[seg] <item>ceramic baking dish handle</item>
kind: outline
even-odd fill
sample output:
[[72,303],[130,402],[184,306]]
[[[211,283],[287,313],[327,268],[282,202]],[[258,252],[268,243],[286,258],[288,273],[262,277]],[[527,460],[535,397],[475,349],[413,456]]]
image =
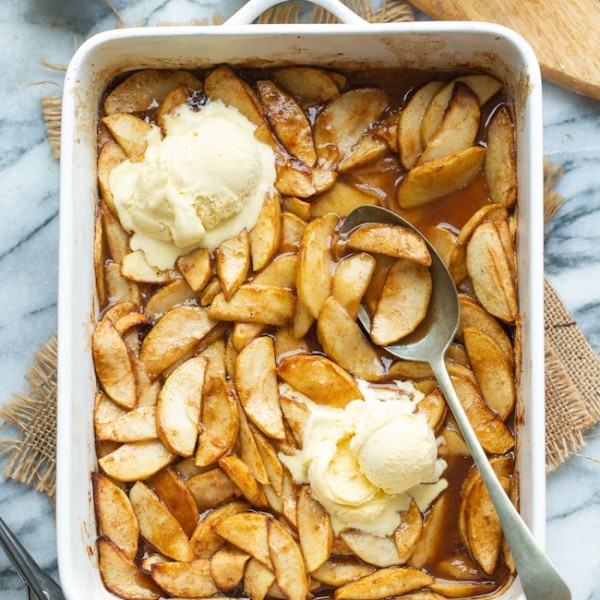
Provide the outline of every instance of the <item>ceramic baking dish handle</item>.
[[[235,25],[250,24],[264,12],[272,7],[285,2],[287,0],[250,0],[224,23],[223,26]],[[322,7],[330,12],[339,19],[341,23],[348,24],[359,24],[363,25],[367,22],[347,7],[339,0],[307,0],[311,3]]]

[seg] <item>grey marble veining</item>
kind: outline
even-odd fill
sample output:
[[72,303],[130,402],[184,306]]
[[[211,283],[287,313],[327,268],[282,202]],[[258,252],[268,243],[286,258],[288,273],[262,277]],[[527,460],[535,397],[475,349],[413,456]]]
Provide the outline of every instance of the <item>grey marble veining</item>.
[[[72,55],[74,44],[97,32],[118,26],[117,18],[103,0],[4,0],[0,17],[0,249],[0,403],[10,400],[11,392],[25,392],[24,376],[35,350],[51,337],[56,328],[58,211],[58,168],[46,140],[39,101],[43,96],[59,93],[63,74],[40,64],[41,59],[65,65]],[[600,102],[569,93],[550,84],[544,84],[544,148],[547,155],[564,166],[565,172],[558,188],[567,201],[546,230],[546,271],[594,348],[600,350]],[[547,478],[547,549],[570,584],[575,600],[600,600],[600,464],[583,458],[574,458]],[[56,578],[54,507],[47,498],[0,475],[0,513],[44,568]],[[182,22],[215,14],[225,17],[242,4],[241,0],[140,0],[112,0],[128,25]],[[26,597],[22,583],[0,552],[0,600],[15,600]],[[584,453],[600,458],[600,427],[591,431]],[[1,438],[15,436],[11,426],[0,431]]]

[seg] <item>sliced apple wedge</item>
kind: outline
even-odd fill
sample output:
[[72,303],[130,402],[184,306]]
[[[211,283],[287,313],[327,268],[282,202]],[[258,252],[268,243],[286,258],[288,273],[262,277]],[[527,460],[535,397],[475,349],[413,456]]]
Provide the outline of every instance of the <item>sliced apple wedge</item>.
[[324,193],[334,185],[337,179],[337,172],[327,169],[315,167],[309,167],[292,159],[282,159],[276,163],[276,167],[277,175],[275,185],[276,189],[282,194],[295,196],[299,198],[310,198],[315,195]]
[[137,520],[129,499],[126,493],[116,485],[107,477],[95,471],[92,476],[94,503],[99,535],[106,536],[119,548],[128,560],[134,560],[138,548],[139,528]]
[[460,151],[473,146],[479,129],[480,115],[480,108],[478,99],[468,86],[459,82],[454,87],[449,103],[439,127],[427,144],[417,164],[423,164],[452,152]]
[[274,258],[271,263],[253,278],[252,283],[255,285],[267,285],[295,290],[296,286],[296,274],[298,259],[297,254],[283,254]]
[[249,596],[250,600],[264,600],[269,592],[275,580],[275,575],[272,570],[256,559],[251,558],[246,567],[243,582],[243,590]]
[[361,399],[362,395],[359,389],[355,378],[335,363],[323,356],[308,354],[298,354],[282,358],[277,366],[277,375],[291,386],[317,403],[342,408],[353,400]]
[[437,91],[427,108],[423,116],[421,134],[423,144],[426,145],[433,136],[438,130],[442,122],[454,90],[457,83],[466,84],[476,95],[481,107],[495,94],[501,89],[502,85],[500,81],[488,75],[482,74],[467,75],[460,76],[450,81]]
[[310,216],[314,218],[323,216],[329,213],[334,213],[341,217],[346,217],[351,211],[360,206],[368,204],[377,204],[377,199],[375,195],[370,194],[358,187],[343,180],[337,180],[329,189],[318,195],[311,201],[310,208]]
[[378,224],[368,224],[357,228],[350,233],[346,242],[347,249],[357,250],[400,258],[404,258],[425,266],[431,266],[431,257],[424,241],[421,236],[407,228],[380,223]]
[[239,585],[243,578],[246,564],[250,558],[249,554],[233,546],[225,546],[215,553],[210,562],[210,571],[213,581],[220,592],[231,592]]
[[277,584],[287,599],[292,600],[305,600],[308,593],[308,579],[304,562],[300,548],[288,529],[275,519],[267,522],[268,538],[268,544]]
[[282,396],[280,396],[280,402],[283,414],[287,423],[292,431],[295,440],[298,447],[302,449],[302,442],[304,430],[310,414],[309,410],[305,404],[295,399]]
[[328,214],[310,222],[306,229],[298,252],[297,285],[298,296],[300,300],[314,318],[318,318],[321,307],[331,292],[332,280],[331,269],[332,265],[331,240],[338,222],[337,216],[333,214]]
[[254,271],[259,271],[268,265],[279,247],[281,239],[281,206],[279,194],[273,191],[269,191],[266,196],[256,222],[249,235],[251,255],[252,267]]
[[206,285],[213,274],[210,253],[206,248],[199,248],[186,255],[179,257],[176,262],[177,267],[191,288],[196,292],[202,290]]
[[375,88],[358,88],[341,94],[329,101],[316,117],[313,132],[319,167],[329,169],[334,167],[343,160],[365,132],[377,122],[388,105],[388,99],[384,92]]
[[183,562],[164,562],[152,565],[151,575],[154,580],[161,588],[171,595],[181,597],[208,598],[219,592],[211,576],[209,559],[198,559],[193,561]]
[[243,229],[238,235],[222,242],[214,252],[216,269],[223,293],[226,300],[230,300],[233,295],[245,280],[250,268],[250,238],[246,229]]
[[494,222],[508,218],[508,214],[505,208],[498,204],[486,204],[474,213],[463,226],[460,231],[455,244],[450,253],[449,258],[449,269],[454,279],[455,283],[459,283],[468,276],[468,272],[466,264],[466,247],[476,228],[485,221],[490,221]]
[[286,324],[293,317],[295,305],[295,297],[291,290],[275,286],[250,283],[241,286],[228,302],[221,291],[215,296],[209,309],[209,317],[215,320],[232,321],[280,326]]
[[191,90],[185,85],[181,85],[174,88],[168,93],[160,104],[160,105],[157,117],[157,124],[161,127],[165,127],[169,117],[182,105],[186,104],[191,94]]
[[274,567],[273,566],[269,549],[268,530],[268,524],[273,521],[273,517],[264,513],[252,512],[243,512],[229,516],[221,521],[216,525],[215,530],[219,535],[231,543],[254,557],[264,565],[270,568]]
[[381,569],[356,581],[343,585],[334,592],[334,600],[352,600],[359,598],[366,600],[376,600],[394,596],[399,596],[427,586],[434,581],[431,576],[420,570],[402,567],[391,567],[386,569]]
[[195,501],[184,480],[173,467],[168,467],[161,470],[150,478],[145,481],[148,486],[158,497],[180,524],[188,537],[192,535],[198,522],[199,514]]
[[121,147],[116,141],[108,140],[102,147],[99,152],[97,168],[98,178],[98,183],[102,198],[112,213],[116,216],[117,212],[114,202],[113,195],[110,189],[110,174],[115,167],[127,160],[127,155]]
[[237,450],[239,455],[243,461],[250,469],[253,475],[260,484],[269,484],[269,477],[261,454],[258,448],[257,437],[258,430],[249,423],[248,418],[245,411],[239,403],[238,405],[239,423],[239,431],[237,443]]
[[318,568],[330,557],[333,540],[333,533],[329,515],[325,510],[311,495],[310,486],[303,486],[300,491],[297,507],[297,517],[299,541],[307,571],[311,572]]
[[92,338],[92,350],[96,373],[105,393],[118,405],[126,409],[132,409],[136,404],[137,400],[135,379],[129,352],[123,339],[112,322],[108,319],[102,321],[96,326]]
[[236,75],[234,71],[228,66],[222,65],[217,67],[208,73],[204,81],[204,91],[207,97],[212,100],[221,100],[225,105],[235,107],[243,115],[256,126],[264,125],[264,113],[261,105],[251,87]]
[[137,481],[129,491],[129,497],[139,525],[141,536],[145,539],[162,554],[178,561],[188,561],[193,559],[188,537],[183,530],[180,524],[153,492],[142,481]]
[[141,305],[141,293],[139,285],[137,283],[126,278],[121,275],[119,264],[113,262],[107,264],[105,268],[105,273],[106,293],[107,297],[117,302],[122,301],[131,301],[138,305]]
[[[466,508],[466,530],[469,547],[474,558],[481,566],[485,573],[489,575],[494,573],[500,556],[502,537],[502,527],[486,487],[481,479],[477,479],[469,493]],[[505,491],[509,492],[510,484],[509,479],[501,475],[499,479]]]
[[365,336],[357,323],[337,300],[331,296],[324,303],[318,319],[317,328],[324,351],[328,356],[340,366],[356,376],[372,381],[379,381],[386,373],[382,362],[375,348]]
[[375,571],[375,567],[366,564],[353,556],[333,556],[317,569],[311,572],[311,577],[324,584],[334,587],[338,587],[350,582],[355,581]]
[[487,143],[488,147],[484,169],[492,201],[508,208],[513,207],[517,199],[517,177],[515,143],[513,122],[509,110],[506,106],[502,106],[493,116],[488,126]]
[[484,401],[475,385],[466,379],[458,378],[452,378],[458,396],[481,444],[488,454],[504,454],[514,447],[514,438],[510,430],[498,415]]
[[463,330],[463,338],[471,366],[486,404],[498,414],[502,420],[506,420],[514,408],[516,400],[516,395],[514,371],[509,360],[492,338],[477,328],[468,327]]
[[207,362],[206,357],[198,356],[187,360],[174,370],[166,380],[159,394],[156,412],[157,431],[160,438],[170,451],[181,456],[193,456],[199,432],[200,415],[203,385]]
[[129,241],[130,237],[128,233],[122,227],[119,220],[105,203],[102,207],[102,217],[104,228],[104,235],[110,256],[115,263],[120,263],[123,259],[130,251]]
[[116,404],[107,396],[101,392],[97,392],[94,401],[94,413],[93,411],[94,429],[96,435],[104,429],[110,422],[127,413],[127,410],[120,407]]
[[475,327],[492,338],[501,349],[509,361],[511,365],[515,364],[512,343],[507,333],[497,320],[491,315],[473,298],[464,294],[459,294],[461,320],[461,324],[457,335],[458,339],[462,341],[462,333],[466,327]]
[[440,88],[444,85],[442,81],[438,81],[434,80],[420,87],[411,97],[406,105],[402,110],[399,117],[397,135],[399,156],[403,167],[408,170],[414,167],[423,151],[423,146],[421,138],[421,129],[423,117],[433,97]]
[[209,558],[224,545],[225,541],[215,530],[219,522],[233,515],[248,509],[249,505],[243,501],[235,501],[224,504],[213,510],[204,516],[197,524],[190,539],[190,544],[195,559],[204,558]]
[[96,433],[97,439],[104,441],[111,441],[125,443],[152,440],[157,438],[156,419],[156,408],[153,406],[141,406],[126,412],[107,423],[98,424],[96,428]]
[[209,509],[213,509],[234,498],[240,496],[240,491],[233,483],[229,477],[219,468],[215,468],[202,472],[189,478],[186,482],[187,486],[195,500],[200,514]]
[[332,285],[332,295],[347,311],[352,316],[357,317],[362,299],[369,286],[371,279],[376,267],[376,260],[369,254],[365,252],[361,252],[346,257],[336,265]]
[[423,528],[422,533],[418,541],[408,562],[408,566],[418,569],[423,568],[425,564],[430,564],[436,552],[436,540],[441,539],[448,518],[449,502],[447,493],[442,493],[430,508],[423,522]]
[[399,565],[401,561],[397,547],[392,537],[374,535],[364,531],[356,529],[340,532],[339,536],[353,552],[358,557],[368,563],[380,567],[388,567],[394,565]]
[[281,87],[290,92],[299,102],[303,109],[316,104],[321,104],[340,94],[340,90],[331,74],[323,69],[306,66],[292,66],[275,69],[271,72],[274,81]]
[[466,149],[450,153],[421,165],[417,166],[406,175],[399,186],[397,200],[400,207],[406,209],[422,205],[460,189],[469,183],[479,172],[485,156],[485,149],[480,146],[472,146]]
[[125,555],[123,551],[109,538],[105,536],[100,536],[97,541],[99,557],[99,567],[103,582],[108,590],[124,600],[158,600],[161,596],[161,592],[151,578],[140,572],[136,563]]
[[102,123],[106,126],[129,158],[145,153],[147,143],[147,136],[152,130],[152,126],[145,121],[131,114],[125,113],[114,113],[102,119]]
[[403,512],[401,523],[395,531],[393,537],[399,557],[399,564],[405,564],[409,559],[412,554],[421,535],[423,526],[423,517],[421,512],[413,500],[408,510]]
[[107,115],[115,113],[129,113],[140,112],[148,110],[153,102],[161,103],[173,88],[184,85],[193,90],[198,90],[202,88],[201,82],[188,71],[178,70],[170,70],[146,69],[134,73],[128,77],[113,90],[109,93],[104,102],[104,109]]
[[338,165],[338,171],[341,173],[349,172],[374,162],[378,159],[382,158],[388,151],[388,146],[380,134],[380,128],[367,131],[350,149]]
[[373,316],[370,335],[372,340],[378,345],[383,346],[389,345],[412,333],[425,318],[432,292],[432,279],[428,268],[422,265],[407,259],[399,259],[389,271]]
[[247,345],[237,356],[235,370],[235,384],[244,410],[250,420],[266,435],[275,439],[281,439],[285,437],[276,376],[276,366],[274,348],[272,338],[265,336],[261,336]]
[[94,269],[97,295],[99,304],[104,305],[107,299],[106,292],[106,286],[104,270],[106,262],[105,237],[104,226],[101,212],[97,211],[95,218],[94,229],[93,254],[94,260]]
[[172,308],[190,301],[196,297],[196,293],[183,278],[172,282],[162,287],[148,299],[144,311],[152,320],[157,320]]
[[171,282],[181,276],[174,270],[162,270],[155,268],[148,264],[143,250],[137,250],[126,255],[121,262],[121,274],[126,278],[140,283],[161,284]]
[[259,96],[265,110],[266,118],[275,134],[287,152],[296,157],[309,166],[314,166],[316,159],[316,154],[310,122],[299,105],[291,94],[278,86],[271,80],[259,80],[256,84]]
[[484,222],[475,229],[467,246],[466,255],[466,266],[477,298],[484,308],[492,315],[507,323],[514,323],[518,313],[518,305],[516,285],[511,273],[510,263],[502,245],[497,229],[492,222]]
[[307,225],[307,222],[290,212],[283,212],[281,215],[281,237],[280,244],[277,250],[280,253],[297,252],[299,248],[303,235]]
[[265,495],[249,467],[240,459],[235,456],[231,455],[219,460],[219,466],[239,489],[246,499],[254,506],[258,508],[266,508],[268,505]]
[[195,463],[199,466],[207,466],[215,463],[221,457],[230,452],[236,441],[239,428],[239,416],[235,396],[233,392],[228,386],[224,379],[215,377],[208,381],[203,388],[203,397],[201,413],[201,420],[202,433],[199,438],[195,456]]
[[140,359],[147,368],[149,373],[155,375],[163,372],[194,347],[214,329],[218,323],[210,319],[207,309],[200,307],[183,305],[172,309],[165,314],[151,330],[145,338],[140,351]]
[[122,445],[99,459],[99,467],[110,477],[118,481],[129,482],[146,479],[175,460],[175,455],[168,451],[158,439],[144,442],[136,442]]

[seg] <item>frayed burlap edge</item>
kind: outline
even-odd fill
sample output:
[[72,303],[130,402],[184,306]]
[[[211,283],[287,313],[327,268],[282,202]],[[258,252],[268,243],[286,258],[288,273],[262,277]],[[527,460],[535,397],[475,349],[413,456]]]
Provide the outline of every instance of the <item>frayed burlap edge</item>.
[[53,95],[42,98],[41,102],[43,115],[48,139],[54,157],[59,161],[60,155],[61,116],[62,110],[62,95]]
[[545,363],[546,367],[545,376],[546,396],[554,400],[546,403],[546,466],[549,473],[561,465],[571,456],[577,453],[585,444],[584,431],[594,425],[595,421],[588,410],[579,392],[561,359],[552,347],[552,343],[546,335],[545,346]]
[[16,438],[0,439],[0,458],[8,457],[4,472],[5,476],[28,485],[52,498],[55,496],[56,440],[56,411],[57,397],[56,380],[57,358],[57,341],[54,337],[35,353],[35,360],[26,376],[29,388],[26,395],[13,394],[14,399],[0,409],[0,419],[17,427],[20,432]]
[[600,359],[585,338],[575,321],[551,284],[546,279],[545,286],[545,298],[547,305],[545,312],[545,329],[547,341],[556,352],[565,370],[571,378],[572,384],[577,390],[581,400],[593,423],[600,421]]

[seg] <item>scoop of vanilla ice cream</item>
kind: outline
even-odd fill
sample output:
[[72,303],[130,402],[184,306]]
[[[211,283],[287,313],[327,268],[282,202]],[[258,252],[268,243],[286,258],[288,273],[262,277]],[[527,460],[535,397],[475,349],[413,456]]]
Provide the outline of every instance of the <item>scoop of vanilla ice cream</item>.
[[401,494],[422,483],[432,483],[438,480],[443,470],[443,462],[437,458],[438,446],[433,430],[428,426],[426,418],[423,414],[413,413],[394,416],[375,429],[363,435],[360,426],[353,439],[354,449],[360,468],[367,479],[374,485],[388,494]]
[[142,161],[125,161],[111,172],[109,183],[122,225],[133,234],[132,249],[143,249],[149,264],[162,268],[172,267],[176,258],[199,246],[214,249],[222,241],[239,233],[244,227],[251,228],[255,223],[266,193],[275,182],[275,159],[272,149],[254,138],[255,126],[235,109],[215,100],[196,112],[186,105],[178,108],[174,115],[166,120],[164,139],[153,131],[148,138],[148,145]]
[[335,534],[347,528],[357,528],[378,535],[390,535],[401,522],[400,511],[407,509],[412,497],[423,511],[444,488],[447,483],[440,478],[446,464],[438,455],[437,441],[424,416],[415,412],[416,402],[422,395],[407,385],[390,390],[376,389],[361,384],[360,388],[364,399],[352,401],[343,409],[316,404],[286,384],[282,384],[280,391],[282,395],[294,397],[308,405],[310,415],[304,430],[301,449],[292,456],[278,455],[298,483],[310,483],[313,496],[329,513]]

